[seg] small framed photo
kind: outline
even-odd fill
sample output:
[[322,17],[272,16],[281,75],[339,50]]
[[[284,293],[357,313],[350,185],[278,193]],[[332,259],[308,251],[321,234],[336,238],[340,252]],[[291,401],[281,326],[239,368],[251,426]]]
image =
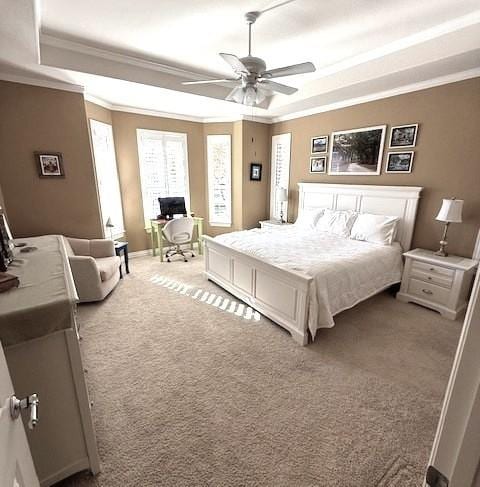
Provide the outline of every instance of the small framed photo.
[[390,141],[389,148],[399,148],[414,147],[416,143],[417,134],[418,130],[418,124],[408,124],[410,125],[393,126],[391,130]]
[[262,164],[258,163],[251,163],[250,168],[250,180],[253,181],[261,181],[262,171]]
[[310,160],[310,173],[326,173],[326,161],[327,157],[325,156],[321,156],[323,157],[311,157]]
[[321,136],[313,137],[311,140],[311,153],[314,154],[319,153],[323,153],[327,152],[328,148],[328,141],[329,137],[330,136],[326,135],[325,136]]
[[35,152],[35,156],[38,164],[39,177],[43,178],[58,177],[65,177],[63,165],[63,160],[62,153],[56,152]]
[[386,173],[411,173],[412,169],[413,159],[414,155],[414,151],[408,151],[406,152],[389,152],[387,156]]

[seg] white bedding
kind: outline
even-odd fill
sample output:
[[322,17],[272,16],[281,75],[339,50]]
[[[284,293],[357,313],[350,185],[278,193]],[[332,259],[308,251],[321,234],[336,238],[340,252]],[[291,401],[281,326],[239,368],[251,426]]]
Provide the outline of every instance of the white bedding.
[[214,238],[219,242],[282,268],[302,272],[314,278],[310,292],[308,326],[313,338],[318,328],[334,326],[333,316],[346,309],[400,281],[402,272],[401,246],[396,242],[389,246],[378,245],[313,230],[303,229],[295,225],[287,225],[227,233]]

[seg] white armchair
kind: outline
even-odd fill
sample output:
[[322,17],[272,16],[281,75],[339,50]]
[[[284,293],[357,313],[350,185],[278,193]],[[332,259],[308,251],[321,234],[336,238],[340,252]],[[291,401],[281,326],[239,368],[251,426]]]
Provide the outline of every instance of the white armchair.
[[80,302],[87,302],[103,300],[113,289],[120,279],[120,258],[115,255],[114,241],[105,239],[81,239],[66,237],[66,245],[69,261]]

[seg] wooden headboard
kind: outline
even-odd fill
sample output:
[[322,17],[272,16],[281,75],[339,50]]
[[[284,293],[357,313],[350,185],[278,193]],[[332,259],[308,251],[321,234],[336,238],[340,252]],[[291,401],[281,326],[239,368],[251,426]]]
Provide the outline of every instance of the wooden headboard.
[[401,245],[404,251],[410,250],[411,246],[418,203],[423,187],[361,185],[316,183],[298,183],[299,189],[299,202],[298,211],[299,215],[304,211],[319,208],[329,208],[335,210],[354,210],[361,213],[368,213],[400,217],[396,239]]

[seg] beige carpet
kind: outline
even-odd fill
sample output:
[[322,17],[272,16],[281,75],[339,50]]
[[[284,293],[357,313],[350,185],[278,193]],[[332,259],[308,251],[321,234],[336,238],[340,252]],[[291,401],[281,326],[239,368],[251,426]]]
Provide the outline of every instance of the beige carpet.
[[161,264],[155,259],[148,257],[131,260],[131,272],[104,303],[79,306],[83,351],[103,472],[95,479],[82,473],[60,484],[64,486],[177,486],[394,487],[420,486],[437,423],[442,398],[462,323],[444,320],[435,312],[395,300],[385,292],[337,316],[335,328],[321,331],[314,344],[300,348],[284,330],[262,317],[259,321],[245,320],[149,280],[153,275],[165,276],[228,297],[227,293],[202,278],[202,259]]

